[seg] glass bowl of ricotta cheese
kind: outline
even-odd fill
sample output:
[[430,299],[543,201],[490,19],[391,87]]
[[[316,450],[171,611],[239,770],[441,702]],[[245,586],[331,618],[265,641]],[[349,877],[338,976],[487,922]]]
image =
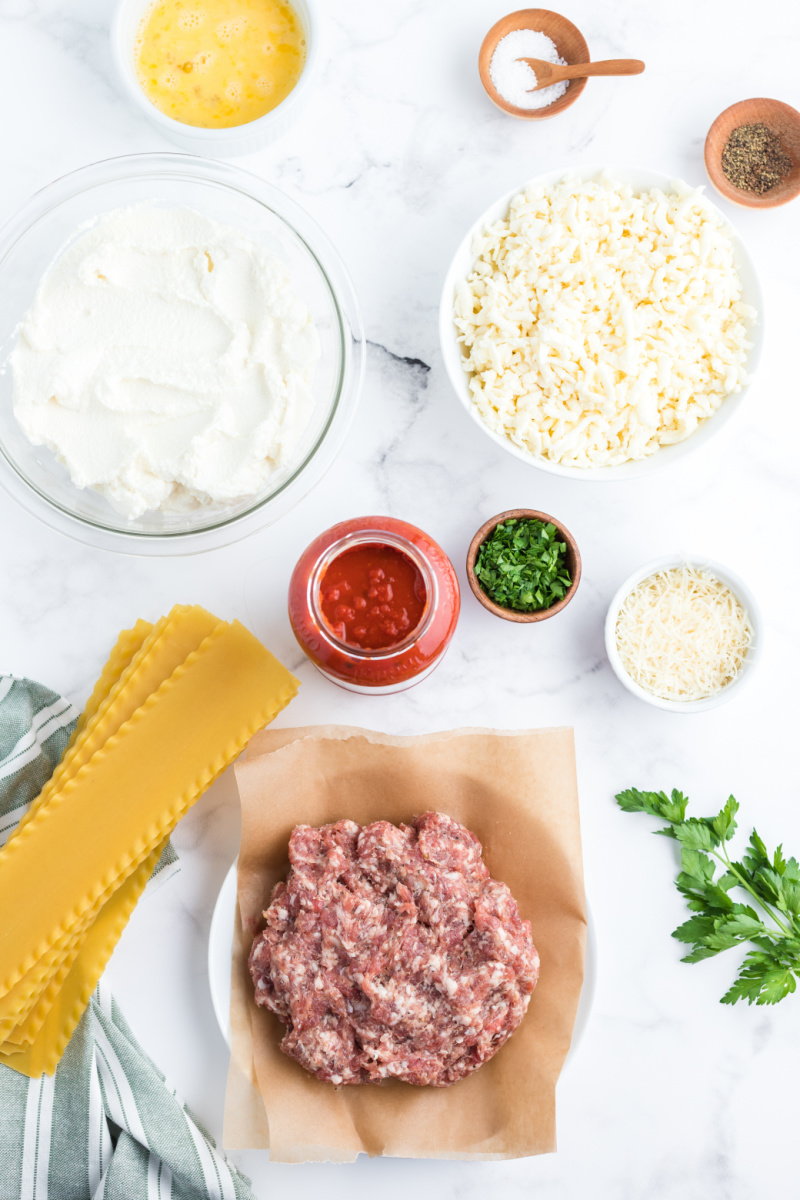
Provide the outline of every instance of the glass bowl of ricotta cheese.
[[358,301],[345,266],[325,234],[301,207],[265,181],[232,165],[174,152],[121,157],[92,164],[59,179],[38,193],[0,231],[0,485],[29,512],[77,540],[126,553],[173,555],[198,552],[231,543],[278,519],[319,481],[338,453],[357,406],[364,372],[365,341]]

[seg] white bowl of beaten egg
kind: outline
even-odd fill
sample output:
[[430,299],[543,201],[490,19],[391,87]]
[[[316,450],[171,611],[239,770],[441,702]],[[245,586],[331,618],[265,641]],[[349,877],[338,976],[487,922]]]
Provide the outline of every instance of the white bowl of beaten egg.
[[[474,223],[455,253],[444,282],[439,317],[441,347],[448,375],[461,404],[488,437],[510,454],[548,473],[594,482],[643,477],[701,447],[723,427],[741,406],[756,371],[763,341],[763,298],[754,265],[742,242],[720,211],[703,195],[660,172],[621,167],[589,167],[542,174],[501,197]],[[671,371],[670,357],[680,366],[682,349],[688,348],[692,368],[677,381],[669,403],[687,411],[684,427],[660,428],[667,406],[651,374]],[[739,286],[738,345],[723,352],[740,363],[717,362],[716,295],[732,308],[736,274]],[[617,273],[606,271],[604,244],[626,247],[638,231],[646,247],[636,284],[626,295],[625,262]],[[667,321],[691,325],[691,336],[670,345],[675,328],[657,345],[659,331],[650,308],[661,258],[666,282],[662,292]],[[559,189],[581,191],[585,185],[604,181],[635,199],[606,205],[601,197],[559,201]],[[676,290],[673,264],[685,251],[687,296],[702,285],[709,295],[684,306],[685,316],[670,307]],[[524,208],[509,222],[510,207],[527,190],[546,197],[551,209]],[[696,407],[685,400],[697,380],[710,378],[718,393]],[[634,211],[639,198],[657,189],[672,200],[651,205],[649,212]],[[691,209],[688,233],[671,231],[683,204]],[[654,286],[642,285],[642,273],[650,270]],[[591,274],[597,262],[606,275],[598,280]],[[707,253],[713,257],[707,271],[699,270]],[[732,387],[726,392],[725,375],[730,365]],[[707,232],[697,233],[707,218]]]
[[120,0],[112,27],[111,38],[118,74],[129,98],[157,129],[185,151],[219,158],[255,152],[283,135],[306,104],[318,57],[320,24],[317,0]]
[[337,453],[357,407],[364,367],[363,329],[355,292],[337,253],[311,218],[278,190],[230,164],[168,153],[130,156],[94,164],[64,177],[35,195],[0,232],[0,484],[32,514],[73,537],[110,549],[147,554],[193,553],[235,541],[279,518],[320,480]]

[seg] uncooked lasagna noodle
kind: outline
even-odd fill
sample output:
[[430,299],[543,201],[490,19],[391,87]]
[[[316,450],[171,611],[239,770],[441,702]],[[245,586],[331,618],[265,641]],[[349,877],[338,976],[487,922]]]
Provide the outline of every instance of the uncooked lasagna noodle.
[[24,920],[0,933],[0,1060],[29,1075],[53,1071],[178,818],[239,752],[254,731],[268,723],[296,691],[296,681],[239,623],[225,624],[199,608],[178,608],[152,628],[146,621],[120,635],[55,775],[0,855],[0,904],[12,896],[23,899]]
[[[94,714],[68,748],[50,780],[9,841],[17,837],[36,813],[68,782],[141,706],[163,681],[167,679],[221,622],[199,607],[192,609],[182,607],[176,609],[151,630],[106,698],[99,703]],[[81,937],[105,903],[111,903],[118,881],[112,880],[94,906],[61,937],[7,995],[0,998],[0,1038],[10,1032],[7,1022],[12,1017],[14,1025],[29,1013],[29,1001],[42,1002],[41,984],[67,959],[68,971],[79,949]]]

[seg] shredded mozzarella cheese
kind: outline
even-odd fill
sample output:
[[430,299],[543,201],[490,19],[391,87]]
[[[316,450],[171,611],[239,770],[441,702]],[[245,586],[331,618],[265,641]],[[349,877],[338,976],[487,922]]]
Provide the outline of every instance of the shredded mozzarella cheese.
[[618,614],[615,629],[617,649],[624,669],[639,686],[661,699],[682,702],[696,701],[716,694],[735,679],[740,672],[753,638],[753,628],[747,611],[729,587],[707,570],[686,565],[657,572],[640,583],[628,594]]
[[748,327],[756,311],[742,302],[729,225],[703,200],[701,191],[676,181],[669,195],[656,188],[640,194],[602,175],[590,182],[568,178],[554,185],[531,187],[513,197],[507,217],[495,222],[476,239],[473,272],[456,289],[454,316],[474,403],[485,424],[535,456],[577,468],[595,468],[640,459],[691,435],[747,378]]

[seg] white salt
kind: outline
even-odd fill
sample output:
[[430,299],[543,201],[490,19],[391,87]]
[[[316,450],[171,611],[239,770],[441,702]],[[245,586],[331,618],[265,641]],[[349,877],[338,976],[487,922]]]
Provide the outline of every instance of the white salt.
[[523,57],[537,58],[559,65],[566,65],[566,60],[560,57],[553,41],[542,32],[530,29],[522,29],[511,32],[498,41],[490,62],[489,73],[493,84],[500,96],[509,104],[523,109],[538,109],[546,107],[563,95],[568,86],[568,81],[562,81],[536,91],[528,90],[536,87],[536,76],[529,64],[516,60]]

